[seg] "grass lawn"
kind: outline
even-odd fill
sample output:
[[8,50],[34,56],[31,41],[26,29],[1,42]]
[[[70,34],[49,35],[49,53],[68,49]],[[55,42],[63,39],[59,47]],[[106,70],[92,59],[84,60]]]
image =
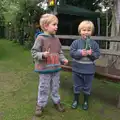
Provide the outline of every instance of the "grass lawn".
[[90,107],[88,111],[84,111],[78,108],[77,110],[72,110],[70,107],[70,103],[71,105],[73,95],[72,90],[72,82],[71,73],[63,72],[61,72],[61,85],[60,92],[62,101],[65,105],[66,109],[66,112],[62,113],[58,113],[53,107],[51,100],[49,100],[48,104],[45,109],[44,114],[41,118],[38,118],[34,117],[34,113],[35,109],[37,95],[38,79],[38,74],[33,72],[34,65],[33,67],[33,65],[31,56],[30,51],[26,50],[21,46],[11,41],[5,40],[0,40],[0,120],[120,120],[120,109],[117,109],[115,105],[117,100],[116,101],[116,96],[120,88],[116,85],[111,84],[102,82],[96,78],[93,82],[92,96],[90,98]]

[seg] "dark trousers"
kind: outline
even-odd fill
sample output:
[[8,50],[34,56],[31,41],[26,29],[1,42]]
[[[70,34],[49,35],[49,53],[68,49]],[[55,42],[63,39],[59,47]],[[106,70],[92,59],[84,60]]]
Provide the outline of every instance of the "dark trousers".
[[72,77],[73,75],[73,85],[74,93],[77,94],[75,93],[80,93],[81,90],[84,94],[90,95],[92,85],[92,81],[94,78],[94,74],[82,74],[73,72]]

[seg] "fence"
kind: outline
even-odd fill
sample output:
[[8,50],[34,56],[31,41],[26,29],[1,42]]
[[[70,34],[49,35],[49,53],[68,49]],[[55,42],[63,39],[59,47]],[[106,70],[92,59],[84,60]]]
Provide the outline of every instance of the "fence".
[[[100,47],[100,49],[101,55],[99,59],[95,61],[96,67],[96,73],[103,76],[110,78],[113,82],[120,82],[120,65],[119,63],[120,51],[111,49],[109,49],[110,47],[110,43],[115,42],[119,43],[120,41],[120,37],[118,36],[113,37],[97,36],[92,36],[91,39],[96,40],[98,43]],[[57,35],[57,36],[60,40],[63,46],[61,47],[65,50],[69,50],[70,49],[69,47],[73,40],[81,38],[79,37],[81,36],[69,35]],[[65,69],[70,70],[71,72],[71,67],[69,63],[69,66],[62,66],[64,70]],[[104,44],[106,45],[103,45]]]
[[[103,47],[102,44],[105,43],[105,48],[103,49],[100,49],[101,54],[100,59],[99,59],[95,62],[96,66],[96,73],[100,75],[104,76],[111,79],[114,82],[120,82],[120,63],[118,58],[120,57],[120,51],[116,50],[110,50],[109,47],[111,46],[109,46],[111,42],[115,42],[119,43],[120,42],[120,38],[119,36],[113,37],[107,37],[101,36],[99,37],[95,36],[90,37],[94,40],[95,40],[99,43],[100,47],[100,48]],[[61,41],[61,43],[65,42],[66,40],[68,41],[66,45],[68,46],[63,46],[61,47],[65,50],[69,50],[70,49],[69,45],[71,44],[73,40],[78,39],[79,39],[79,36],[67,35],[57,35],[57,36]],[[65,70],[69,70],[71,71],[72,69],[70,63],[69,66],[64,66],[63,64],[62,68]],[[120,108],[120,92],[118,96],[117,108]]]

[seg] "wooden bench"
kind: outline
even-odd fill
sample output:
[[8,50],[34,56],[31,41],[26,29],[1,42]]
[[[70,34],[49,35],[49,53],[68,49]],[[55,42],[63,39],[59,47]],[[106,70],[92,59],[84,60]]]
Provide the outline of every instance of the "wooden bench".
[[[110,66],[113,66],[114,64],[120,56],[120,51],[118,51],[107,49],[100,49],[101,55],[99,59],[98,60],[97,59],[95,63],[97,68],[98,67],[109,68],[105,71],[108,72]],[[120,37],[118,36],[112,37],[98,36],[100,37],[96,36],[92,36],[92,39],[95,40],[101,41],[112,42],[120,42]],[[102,73],[102,74],[96,71],[96,73],[106,77],[111,78],[113,82],[116,82],[116,80],[120,82],[120,74],[118,76],[111,74],[106,73]],[[64,40],[66,39],[69,40],[67,39],[72,40],[79,39],[80,36],[70,35],[57,35],[58,38]],[[65,65],[61,65],[61,66],[63,69],[63,70],[67,71],[66,70],[70,72],[72,71],[72,68],[70,64],[66,66]],[[109,62],[109,57],[106,56],[116,56],[116,59],[114,60],[110,63]],[[117,107],[120,108],[120,94],[119,92],[118,99]],[[65,50],[70,50],[70,47],[68,46],[62,46],[62,49]],[[120,73],[120,72],[117,72],[119,73]]]

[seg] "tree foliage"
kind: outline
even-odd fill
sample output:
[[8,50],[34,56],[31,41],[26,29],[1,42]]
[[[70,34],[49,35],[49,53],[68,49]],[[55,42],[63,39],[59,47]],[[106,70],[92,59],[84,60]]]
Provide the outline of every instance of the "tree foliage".
[[[6,29],[6,34],[8,39],[15,39],[21,43],[19,44],[24,44],[31,40],[31,43],[34,39],[34,35],[35,23],[39,21],[39,18],[43,11],[40,7],[39,5],[38,7],[39,0],[1,0],[0,3],[0,12],[1,12],[0,16],[0,20],[4,21]],[[26,33],[28,37],[29,36],[27,39],[25,39]],[[1,21],[0,23],[1,25]],[[28,41],[25,41],[26,40]]]
[[85,8],[92,10],[96,10],[95,9],[99,7],[97,6],[100,1],[101,0],[98,0],[96,3],[96,0],[66,0],[66,3],[72,5]]
[[[30,41],[34,40],[33,36],[36,22],[39,22],[40,15],[44,12],[46,12],[38,5],[41,1],[42,2],[46,0],[1,0],[0,3],[0,24],[5,24],[7,29],[7,33],[6,33],[9,39],[13,39],[13,38],[18,40],[21,44],[24,44],[24,37],[26,33],[32,34],[30,38],[29,39]],[[68,4],[80,7],[89,9],[95,11],[95,10],[101,8],[97,5],[102,2],[103,5],[107,7],[111,1],[112,4],[112,0],[61,0],[61,1],[66,3],[67,4]],[[8,32],[11,31],[13,32]]]

